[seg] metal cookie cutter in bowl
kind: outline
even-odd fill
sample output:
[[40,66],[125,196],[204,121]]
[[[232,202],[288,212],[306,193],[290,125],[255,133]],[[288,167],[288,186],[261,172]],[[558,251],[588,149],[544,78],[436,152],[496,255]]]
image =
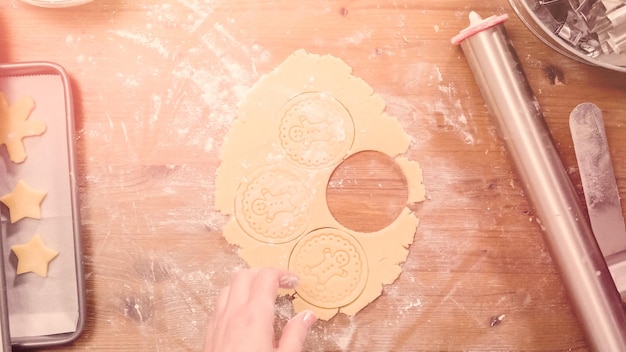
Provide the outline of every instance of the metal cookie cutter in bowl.
[[513,9],[528,28],[534,34],[547,45],[559,53],[577,61],[618,71],[626,72],[626,0],[509,0]]

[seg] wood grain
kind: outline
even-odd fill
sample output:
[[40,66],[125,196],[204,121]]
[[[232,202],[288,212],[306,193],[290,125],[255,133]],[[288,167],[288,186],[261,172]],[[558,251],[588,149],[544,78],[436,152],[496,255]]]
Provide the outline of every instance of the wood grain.
[[402,170],[393,159],[380,152],[372,151],[364,151],[353,155],[348,158],[334,170],[330,178],[326,192],[328,208],[335,219],[346,228],[356,231],[369,233],[379,231],[392,224],[406,206],[408,202],[408,194],[407,181]]
[[[227,219],[213,210],[214,180],[222,141],[236,115],[236,105],[253,83],[300,47],[315,53],[335,55],[348,63],[387,102],[387,113],[396,116],[413,139],[407,157],[422,164],[428,200],[410,208],[422,219],[401,277],[385,289],[382,296],[354,317],[341,316],[316,325],[307,341],[306,351],[585,351],[589,350],[533,215],[460,49],[450,45],[450,38],[468,23],[469,9],[483,14],[508,13],[512,15],[506,25],[565,165],[582,196],[567,119],[574,106],[588,100],[602,107],[620,194],[626,194],[626,75],[578,63],[559,55],[540,42],[516,18],[506,0],[443,1],[425,0],[289,0],[265,1],[241,0],[97,0],[85,6],[60,10],[40,9],[13,0],[0,3],[0,58],[1,62],[52,61],[63,65],[71,75],[75,101],[80,194],[89,315],[85,332],[77,342],[60,350],[201,351],[206,323],[219,289],[228,283],[233,272],[245,266],[234,248],[222,239],[220,229]],[[363,212],[359,202],[335,194],[343,212],[357,214],[356,222],[370,226],[381,217]],[[281,328],[292,313],[288,299],[277,301],[277,327]],[[402,189],[394,172],[381,172],[380,182],[387,190]],[[492,326],[493,317],[505,316],[499,324]],[[392,191],[378,196],[395,199]]]

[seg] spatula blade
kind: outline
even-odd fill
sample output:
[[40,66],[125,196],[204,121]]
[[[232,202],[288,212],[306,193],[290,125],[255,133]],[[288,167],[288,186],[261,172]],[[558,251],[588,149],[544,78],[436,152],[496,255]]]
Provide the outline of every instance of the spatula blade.
[[589,215],[592,228],[599,246],[605,258],[626,250],[626,230],[617,186],[608,146],[602,113],[600,109],[593,103],[581,103],[570,113],[570,127]]

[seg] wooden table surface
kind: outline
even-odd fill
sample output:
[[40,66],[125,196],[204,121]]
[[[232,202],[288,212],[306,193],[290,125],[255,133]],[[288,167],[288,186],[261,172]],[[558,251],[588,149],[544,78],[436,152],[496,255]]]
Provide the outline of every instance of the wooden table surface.
[[[589,350],[538,226],[460,49],[451,45],[449,39],[468,23],[468,11],[476,10],[483,15],[510,13],[507,27],[571,178],[583,198],[567,121],[570,111],[580,102],[591,101],[602,107],[620,193],[626,196],[626,75],[577,63],[552,51],[529,32],[505,0],[353,0],[204,0],[100,0],[72,9],[42,9],[14,0],[0,2],[0,62],[51,61],[61,65],[70,73],[75,97],[79,185],[88,305],[86,328],[79,340],[61,350],[170,351],[199,351],[217,293],[244,264],[233,247],[220,234],[227,219],[214,210],[214,183],[220,147],[236,114],[235,106],[253,84],[297,49],[340,57],[386,100],[388,113],[397,117],[413,140],[407,156],[422,163],[428,200],[411,207],[422,220],[401,277],[376,300],[354,317],[341,316],[315,325],[307,341],[306,351],[585,351]],[[277,300],[278,328],[293,314],[288,299]],[[357,203],[343,200],[346,214],[360,209]],[[504,316],[501,323],[491,327],[492,317]],[[368,216],[361,216],[360,222],[368,223]]]

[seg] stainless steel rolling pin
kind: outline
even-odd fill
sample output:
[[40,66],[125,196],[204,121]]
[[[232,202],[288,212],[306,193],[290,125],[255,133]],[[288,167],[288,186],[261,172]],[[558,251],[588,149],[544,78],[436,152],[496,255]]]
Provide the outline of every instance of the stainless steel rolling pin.
[[452,43],[460,44],[494,121],[503,140],[536,214],[553,259],[556,264],[575,310],[586,334],[589,343],[594,350],[604,352],[626,352],[626,318],[620,297],[581,206],[574,188],[559,157],[535,97],[528,83],[518,58],[504,27],[508,15],[494,16],[483,19],[473,11],[470,15],[470,26],[452,39]]

